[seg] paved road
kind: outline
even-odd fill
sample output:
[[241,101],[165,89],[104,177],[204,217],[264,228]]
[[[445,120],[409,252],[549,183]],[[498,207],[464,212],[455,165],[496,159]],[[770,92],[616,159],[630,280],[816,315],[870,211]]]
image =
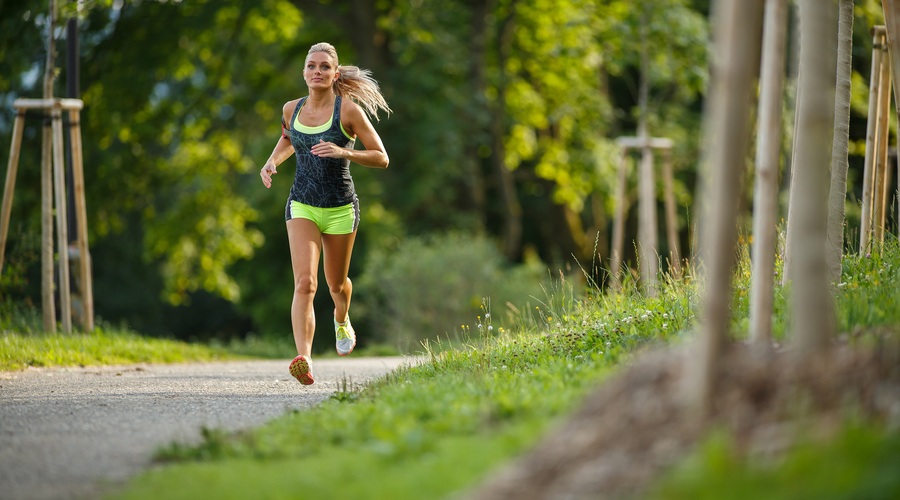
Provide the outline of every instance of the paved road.
[[300,386],[287,372],[288,361],[227,362],[181,365],[147,365],[58,369],[31,369],[21,372],[0,372],[0,498],[7,500],[34,499],[74,499],[97,498],[150,465],[154,453],[160,446],[174,442],[193,443],[199,441],[202,427],[233,430],[258,426],[290,410],[309,408],[325,400],[346,382],[358,386],[408,362],[400,357],[320,359],[313,362],[317,382],[311,386]]

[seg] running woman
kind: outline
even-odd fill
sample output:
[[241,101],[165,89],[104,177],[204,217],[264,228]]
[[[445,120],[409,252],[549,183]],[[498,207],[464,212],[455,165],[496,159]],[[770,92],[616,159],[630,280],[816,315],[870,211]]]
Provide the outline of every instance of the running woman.
[[[342,356],[350,354],[356,345],[356,335],[348,317],[353,285],[347,275],[360,216],[359,203],[349,169],[350,162],[373,168],[388,168],[389,158],[381,139],[369,119],[383,109],[389,116],[391,111],[370,71],[353,66],[340,66],[336,50],[330,43],[314,44],[308,52],[303,73],[309,96],[289,101],[283,106],[281,135],[273,151],[260,172],[263,185],[270,189],[278,165],[294,154],[296,158],[296,170],[285,210],[285,215],[294,281],[291,315],[292,329],[298,355],[289,366],[290,373],[303,385],[314,384],[311,355],[315,326],[313,299],[316,292],[319,260],[323,256],[325,277],[334,305],[334,322],[337,353]],[[357,139],[363,144],[364,150],[353,149]]]

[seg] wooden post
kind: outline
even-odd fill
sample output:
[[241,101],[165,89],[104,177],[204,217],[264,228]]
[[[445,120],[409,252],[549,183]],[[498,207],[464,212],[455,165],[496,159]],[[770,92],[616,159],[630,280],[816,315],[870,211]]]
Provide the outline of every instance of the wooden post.
[[53,222],[52,218],[53,210],[53,198],[52,143],[52,132],[49,116],[45,114],[43,118],[43,127],[41,173],[41,206],[42,236],[41,240],[42,272],[42,312],[44,333],[56,333],[56,309],[54,287],[54,265]]
[[11,210],[14,194],[14,188],[16,180],[18,163],[24,126],[25,112],[18,109],[14,123],[10,153],[4,188],[4,192],[2,204],[2,209],[0,209],[0,274],[2,274],[6,244],[9,228]]
[[79,277],[80,295],[82,302],[82,327],[85,332],[91,332],[94,328],[93,298],[92,283],[92,267],[89,249],[83,165],[82,143],[80,127],[80,114],[78,109],[69,109],[70,131],[70,142],[72,150],[72,172],[73,178],[76,225],[78,230],[77,241],[77,246],[79,254]]
[[645,292],[648,296],[653,297],[657,296],[658,252],[658,229],[656,213],[656,204],[654,170],[654,156],[648,143],[641,148],[641,162],[639,172],[639,236],[640,270]]
[[620,159],[617,175],[617,180],[615,192],[615,208],[613,230],[610,271],[611,281],[610,288],[615,292],[621,291],[621,281],[620,276],[623,256],[624,244],[624,227],[626,206],[625,193],[626,189],[627,167],[627,150],[623,148]]
[[874,235],[874,240],[880,253],[884,238],[884,224],[886,208],[883,202],[887,188],[885,176],[889,159],[888,154],[888,148],[890,121],[891,89],[892,85],[890,67],[890,60],[887,55],[886,36],[880,49],[882,53],[879,84],[877,123],[873,193],[871,197],[872,203],[872,220]]
[[[670,138],[637,137],[618,137],[617,142],[622,149],[622,159],[619,167],[617,183],[617,200],[622,200],[622,204],[617,204],[613,231],[613,239],[611,251],[612,259],[611,265],[614,275],[610,287],[616,292],[621,284],[618,280],[618,269],[622,264],[624,237],[626,166],[626,157],[629,150],[640,150],[642,154],[639,172],[639,192],[640,200],[639,235],[638,239],[641,263],[641,277],[648,295],[654,296],[657,290],[657,266],[658,228],[656,217],[656,195],[655,191],[653,150],[670,151],[674,145]],[[675,274],[680,276],[680,255],[677,242],[677,222],[671,184],[672,179],[670,158],[665,157],[663,177],[667,183],[665,198],[667,213],[667,230],[670,246],[673,250],[672,258],[679,271]]]
[[66,190],[64,177],[62,110],[68,111],[75,124],[71,130],[73,150],[73,177],[75,182],[76,222],[81,233],[76,244],[82,257],[79,267],[80,289],[84,305],[83,327],[85,331],[93,331],[93,298],[87,235],[86,211],[80,128],[78,124],[78,112],[83,106],[83,101],[76,99],[18,99],[13,103],[17,113],[0,217],[0,268],[1,272],[7,236],[26,110],[39,110],[43,112],[43,136],[41,174],[42,222],[42,307],[44,332],[56,332],[56,318],[54,284],[53,210],[56,205],[58,247],[56,251],[59,262],[59,285],[62,326],[66,333],[71,333],[71,291],[69,287],[70,277],[68,255]]
[[682,274],[680,251],[677,232],[677,225],[676,208],[674,196],[674,186],[671,149],[667,148],[662,151],[663,161],[664,201],[665,207],[666,227],[670,258],[670,264],[672,273],[676,278],[680,278]]
[[860,254],[864,255],[869,252],[872,233],[872,208],[874,176],[874,168],[876,153],[876,143],[878,136],[879,97],[881,81],[882,48],[886,42],[886,31],[884,26],[874,26],[873,31],[873,48],[872,65],[870,75],[870,88],[868,108],[868,114],[863,181],[859,248]]
[[[900,42],[897,41],[900,36],[900,9],[897,5],[897,0],[882,0],[883,9],[886,27],[886,37],[888,48],[888,55],[891,61],[891,70],[895,84],[893,90],[895,109],[900,116]],[[900,183],[900,152],[897,155],[897,175],[898,183]],[[900,223],[900,190],[898,190],[898,210],[897,219],[899,225]],[[897,133],[900,134],[900,122],[898,122],[897,129]],[[898,238],[900,238],[900,226],[898,226]]]
[[67,210],[65,178],[65,171],[62,118],[60,109],[56,107],[51,110],[53,134],[54,178],[55,198],[57,221],[57,250],[61,320],[64,333],[70,334],[72,330],[71,319],[71,294],[68,251]]

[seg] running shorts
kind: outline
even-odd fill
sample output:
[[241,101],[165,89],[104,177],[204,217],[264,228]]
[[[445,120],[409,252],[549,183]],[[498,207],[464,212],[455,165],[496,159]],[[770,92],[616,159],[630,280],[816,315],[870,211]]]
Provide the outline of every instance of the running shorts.
[[285,212],[285,220],[300,219],[306,219],[315,223],[322,234],[348,234],[353,232],[358,228],[360,212],[358,198],[351,203],[340,207],[326,208],[317,207],[301,203],[297,201],[289,200]]

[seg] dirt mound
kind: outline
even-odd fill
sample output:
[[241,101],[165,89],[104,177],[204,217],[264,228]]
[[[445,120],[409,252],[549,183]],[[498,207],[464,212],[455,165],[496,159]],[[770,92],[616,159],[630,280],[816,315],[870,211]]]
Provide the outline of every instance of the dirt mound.
[[469,497],[476,499],[573,499],[620,498],[638,495],[651,481],[693,449],[710,428],[729,430],[742,453],[775,457],[791,446],[799,422],[808,436],[828,436],[851,411],[854,416],[885,422],[900,423],[900,345],[895,341],[883,341],[873,348],[832,347],[820,356],[800,361],[789,352],[778,352],[766,361],[754,356],[744,345],[730,345],[725,353],[710,416],[701,418],[684,403],[685,376],[689,363],[696,362],[687,348],[667,349],[645,353],[592,394],[577,413],[525,455],[494,476]]

